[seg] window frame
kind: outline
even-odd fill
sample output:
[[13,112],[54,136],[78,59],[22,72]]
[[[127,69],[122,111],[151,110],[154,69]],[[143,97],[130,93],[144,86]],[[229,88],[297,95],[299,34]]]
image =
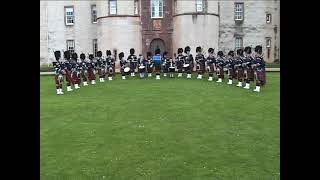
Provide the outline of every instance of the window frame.
[[[118,8],[117,4],[117,0],[108,0],[108,4],[109,6],[108,11],[109,9],[109,15],[117,15],[117,6]],[[110,2],[114,2],[115,8],[115,13],[110,13],[113,12],[111,8],[111,4],[113,4]]]
[[[243,37],[241,36],[236,36],[235,39],[235,50],[242,48],[243,48]],[[239,39],[240,41],[240,47],[237,47],[238,41]]]
[[[237,21],[243,21],[244,19],[244,3],[242,2],[235,2],[234,5],[234,20]],[[239,7],[238,9],[237,5],[240,5],[241,9],[241,11],[239,11]],[[241,19],[239,18],[241,15]]]
[[[91,22],[94,24],[98,23],[97,22],[97,11],[96,4],[92,4],[91,7]],[[95,16],[93,12],[95,11]],[[95,10],[94,8],[95,6]]]
[[97,39],[93,39],[92,41],[93,49],[93,54],[95,58],[97,56],[98,48],[98,40]]
[[[64,13],[65,25],[68,26],[73,26],[75,23],[75,19],[74,6],[64,6]],[[72,15],[68,15],[69,11],[66,10],[68,9],[72,9]],[[68,17],[72,17],[72,23],[69,23],[68,21]]]
[[[151,19],[160,19],[164,18],[164,8],[163,10],[164,6],[164,0],[150,0],[150,11]],[[154,15],[156,11],[155,12],[155,7],[157,7],[152,5],[154,5],[154,1],[155,1],[159,2],[159,6],[158,13],[159,16],[153,16],[153,6],[154,8]],[[161,5],[160,7],[160,3],[162,3]],[[160,15],[161,12],[161,16]],[[161,8],[161,11],[160,10]]]
[[[68,52],[69,50],[71,54],[75,52],[75,40],[73,39],[67,39],[66,42],[66,48]],[[74,48],[72,49],[74,50],[70,50],[70,47]],[[71,45],[73,46],[70,46]]]
[[134,15],[139,15],[140,13],[140,0],[134,0]]
[[267,37],[266,40],[266,48],[271,48],[272,44],[271,46],[271,37]]
[[[272,14],[270,13],[266,13],[266,22],[267,24],[271,24],[272,20]],[[269,19],[268,21],[268,17],[269,15]]]
[[[204,0],[195,0],[195,4],[196,12],[204,12],[204,2],[205,4]],[[200,1],[201,3],[201,11],[198,11],[198,7]]]

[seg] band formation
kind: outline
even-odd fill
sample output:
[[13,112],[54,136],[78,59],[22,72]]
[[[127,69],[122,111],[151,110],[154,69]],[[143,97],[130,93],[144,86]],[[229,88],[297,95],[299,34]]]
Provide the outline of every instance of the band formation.
[[[155,50],[155,55],[148,51],[146,59],[140,54],[137,58],[134,48],[130,49],[130,54],[126,60],[123,52],[119,53],[120,69],[122,80],[126,80],[126,76],[134,77],[137,71],[140,75],[140,78],[145,78],[145,74],[150,78],[155,72],[158,81],[162,71],[164,78],[169,74],[170,79],[174,77],[177,72],[177,78],[183,78],[186,74],[186,78],[191,79],[194,65],[196,65],[197,79],[201,79],[206,72],[208,73],[208,81],[212,81],[217,78],[217,83],[222,83],[225,78],[225,74],[228,75],[227,85],[232,85],[234,80],[238,81],[237,86],[242,87],[246,89],[250,89],[250,82],[256,81],[255,92],[260,92],[260,87],[265,85],[266,81],[265,72],[265,63],[262,56],[262,46],[256,46],[253,53],[250,46],[235,51],[229,51],[226,56],[221,50],[216,55],[213,48],[208,48],[208,55],[204,55],[202,47],[196,47],[196,54],[195,59],[191,53],[188,45],[185,49],[179,48],[173,59],[165,52],[161,55],[160,49]],[[99,82],[105,82],[106,74],[110,82],[115,74],[115,59],[110,50],[106,50],[106,58],[102,57],[102,52],[98,50],[96,58],[90,53],[86,59],[85,53],[80,54],[80,60],[77,54],[69,51],[62,52],[64,56],[62,60],[60,51],[55,51],[54,53],[56,60],[53,64],[55,71],[55,79],[57,94],[59,95],[64,94],[62,90],[62,86],[65,78],[68,92],[73,91],[72,86],[78,90],[82,81],[83,86],[87,86],[91,83],[92,85],[96,84],[96,76],[99,76]]]

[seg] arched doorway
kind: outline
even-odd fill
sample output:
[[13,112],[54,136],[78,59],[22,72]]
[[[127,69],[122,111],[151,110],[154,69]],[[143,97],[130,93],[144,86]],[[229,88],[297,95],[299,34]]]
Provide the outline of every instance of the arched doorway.
[[165,44],[163,40],[161,39],[153,39],[150,44],[150,49],[149,49],[152,54],[154,54],[156,49],[159,48],[161,52],[161,55],[165,50]]

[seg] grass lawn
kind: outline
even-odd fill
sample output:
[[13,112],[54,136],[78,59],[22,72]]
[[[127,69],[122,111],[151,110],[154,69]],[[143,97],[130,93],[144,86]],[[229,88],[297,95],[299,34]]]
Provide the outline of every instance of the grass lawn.
[[86,179],[143,180],[171,180],[175,179],[184,180],[234,180],[265,180],[280,179],[280,73],[267,73],[267,85],[258,93],[252,92],[253,83],[250,90],[241,89],[234,85],[230,86],[207,81],[207,77],[203,80],[195,80],[196,74],[192,74],[194,79],[172,79],[161,77],[160,81],[154,78],[141,80],[137,78],[133,79],[122,80],[118,73],[112,82],[99,83],[68,93],[64,85],[64,95],[58,97],[56,94],[53,76],[40,76],[40,101],[41,115],[40,144],[41,150],[40,160],[41,180],[59,179],[78,180]]

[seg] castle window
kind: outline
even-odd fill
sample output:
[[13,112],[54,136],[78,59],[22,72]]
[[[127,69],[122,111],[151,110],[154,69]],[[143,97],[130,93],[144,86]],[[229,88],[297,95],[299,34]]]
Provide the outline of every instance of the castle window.
[[92,5],[91,8],[92,19],[92,23],[96,23],[97,21],[97,16],[96,5]]
[[271,39],[272,38],[268,37],[266,39],[266,47],[269,48],[271,47]]
[[177,0],[174,0],[173,8],[174,10],[174,14],[177,14]]
[[114,15],[117,14],[117,0],[109,0],[109,13],[110,15]]
[[266,22],[267,24],[271,23],[271,14],[266,14]]
[[134,0],[134,14],[137,15],[139,14],[139,0]]
[[244,5],[243,7],[244,4],[242,3],[235,3],[235,7],[234,14],[235,21],[243,21],[243,9]]
[[75,44],[74,40],[67,40],[66,43],[68,52],[69,51],[71,52],[69,53],[74,53],[75,51]]
[[196,0],[196,12],[203,12],[203,0]]
[[97,39],[93,39],[93,53],[95,57],[96,57],[98,49]]
[[242,48],[243,46],[243,38],[241,37],[236,37],[235,42],[235,48],[236,50]]
[[151,0],[151,18],[163,18],[163,0]]
[[74,11],[73,7],[65,7],[65,21],[66,25],[73,25],[74,23]]

